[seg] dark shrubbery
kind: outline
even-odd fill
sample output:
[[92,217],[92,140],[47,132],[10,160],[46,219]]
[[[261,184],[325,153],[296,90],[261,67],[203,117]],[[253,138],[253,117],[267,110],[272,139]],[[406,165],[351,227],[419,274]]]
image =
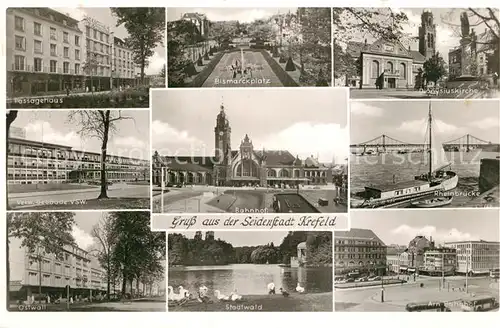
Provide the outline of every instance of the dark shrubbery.
[[296,66],[294,62],[293,61],[292,57],[289,57],[286,63],[285,70],[288,71],[294,71],[296,70]]

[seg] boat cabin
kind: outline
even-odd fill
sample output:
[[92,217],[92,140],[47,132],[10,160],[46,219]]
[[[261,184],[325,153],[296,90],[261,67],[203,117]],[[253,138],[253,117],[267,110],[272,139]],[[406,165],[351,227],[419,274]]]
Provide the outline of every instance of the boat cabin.
[[412,180],[414,181],[403,181],[398,183],[394,183],[382,185],[365,187],[365,195],[366,199],[384,199],[397,197],[424,192],[430,190],[430,183],[425,181]]

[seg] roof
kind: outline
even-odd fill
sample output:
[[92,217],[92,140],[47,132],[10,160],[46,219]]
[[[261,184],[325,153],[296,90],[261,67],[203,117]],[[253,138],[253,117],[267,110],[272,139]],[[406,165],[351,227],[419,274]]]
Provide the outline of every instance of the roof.
[[494,241],[476,240],[464,240],[466,241],[461,241],[447,242],[443,243],[446,245],[447,244],[453,244],[470,243],[475,243],[492,244],[496,244],[500,245],[500,242],[498,241]]
[[345,231],[335,231],[335,238],[349,238],[364,239],[368,239],[380,242],[384,247],[386,245],[385,244],[372,230],[368,229],[354,228],[349,229],[351,230]]
[[390,184],[375,185],[371,186],[366,186],[365,189],[378,190],[382,192],[392,191],[402,189],[418,186],[420,186],[428,184],[429,183],[424,181],[418,180],[411,180],[409,181],[403,181]]
[[426,60],[425,56],[424,56],[419,52],[414,50],[410,50],[411,55],[414,60],[414,61],[424,63]]

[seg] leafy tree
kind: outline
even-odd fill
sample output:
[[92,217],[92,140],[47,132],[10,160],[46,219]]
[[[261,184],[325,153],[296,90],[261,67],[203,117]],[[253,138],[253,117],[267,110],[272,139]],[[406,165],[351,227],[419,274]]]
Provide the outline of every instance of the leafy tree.
[[110,300],[111,288],[111,282],[115,273],[113,272],[112,257],[114,249],[116,238],[112,229],[112,221],[108,219],[107,214],[103,214],[102,218],[97,224],[93,226],[91,233],[92,237],[97,240],[99,247],[98,252],[99,252],[97,257],[102,267],[106,270],[107,288],[107,297],[108,301]]
[[[21,241],[21,246],[26,248],[27,252],[36,255],[39,267],[41,264],[41,254],[53,254],[57,257],[61,257],[64,252],[63,246],[74,244],[74,239],[71,233],[74,223],[74,213],[70,212],[26,212],[24,213],[8,213],[6,222],[7,224],[7,241],[6,246],[7,250],[7,304],[9,304],[10,263],[9,252],[9,247],[11,238],[18,239]],[[41,295],[41,283],[38,290]]]
[[210,28],[209,33],[209,37],[217,42],[219,48],[225,43],[230,42],[238,33],[239,26],[237,21],[235,22],[213,22]]
[[166,246],[165,234],[162,232],[152,232],[150,229],[150,216],[149,212],[112,212],[109,217],[111,228],[114,236],[114,250],[112,254],[112,261],[119,270],[122,276],[122,293],[126,292],[127,282],[132,287],[133,280],[140,281],[142,277],[163,277]]
[[131,117],[123,116],[120,110],[81,110],[70,112],[68,117],[70,122],[77,123],[81,128],[76,132],[83,137],[94,138],[101,140],[101,162],[100,175],[101,189],[98,199],[107,199],[106,161],[107,157],[107,147],[109,136],[117,131],[117,122],[128,119],[132,119]]
[[272,28],[270,22],[268,22],[264,20],[256,20],[249,24],[248,29],[248,36],[256,40],[268,40],[271,38],[272,34]]
[[435,83],[443,77],[447,75],[447,70],[446,63],[438,51],[435,55],[424,62],[423,68],[424,70],[424,76],[427,81],[431,81]]
[[111,8],[112,14],[117,17],[117,22],[116,26],[124,25],[129,35],[125,41],[128,47],[132,50],[134,62],[140,66],[141,72],[141,83],[144,83],[145,68],[147,67],[149,58],[154,54],[154,49],[159,45],[163,44],[165,27],[165,7],[135,7],[133,8]]
[[180,87],[184,86],[184,82],[188,77],[192,75],[188,68],[195,69],[192,62],[187,58],[186,54],[190,46],[202,40],[197,31],[196,26],[191,21],[183,20],[168,22],[167,27],[167,51],[168,73],[168,87]]

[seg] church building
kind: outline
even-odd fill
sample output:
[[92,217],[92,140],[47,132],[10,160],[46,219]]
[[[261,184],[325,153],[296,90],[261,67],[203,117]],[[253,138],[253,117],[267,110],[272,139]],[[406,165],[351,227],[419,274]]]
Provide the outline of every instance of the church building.
[[157,185],[161,185],[161,177],[164,176],[166,186],[189,185],[195,184],[221,186],[258,186],[262,187],[283,186],[287,185],[291,187],[299,185],[325,185],[334,182],[334,164],[322,164],[313,155],[303,160],[286,150],[256,150],[250,138],[246,133],[242,138],[239,146],[234,149],[231,144],[231,127],[223,105],[219,109],[214,130],[215,146],[215,156],[204,157],[196,156],[162,156],[155,151],[153,158],[153,182]]
[[359,63],[360,71],[361,75],[346,77],[346,86],[361,88],[372,88],[383,89],[387,88],[396,89],[402,88],[407,89],[419,88],[422,81],[423,63],[436,54],[436,26],[434,23],[433,14],[428,11],[424,11],[421,16],[421,24],[419,28],[418,39],[418,51],[414,50],[398,41],[388,41],[383,39],[379,39],[371,44],[366,41],[362,42],[358,42],[352,41],[347,44],[346,53]]

